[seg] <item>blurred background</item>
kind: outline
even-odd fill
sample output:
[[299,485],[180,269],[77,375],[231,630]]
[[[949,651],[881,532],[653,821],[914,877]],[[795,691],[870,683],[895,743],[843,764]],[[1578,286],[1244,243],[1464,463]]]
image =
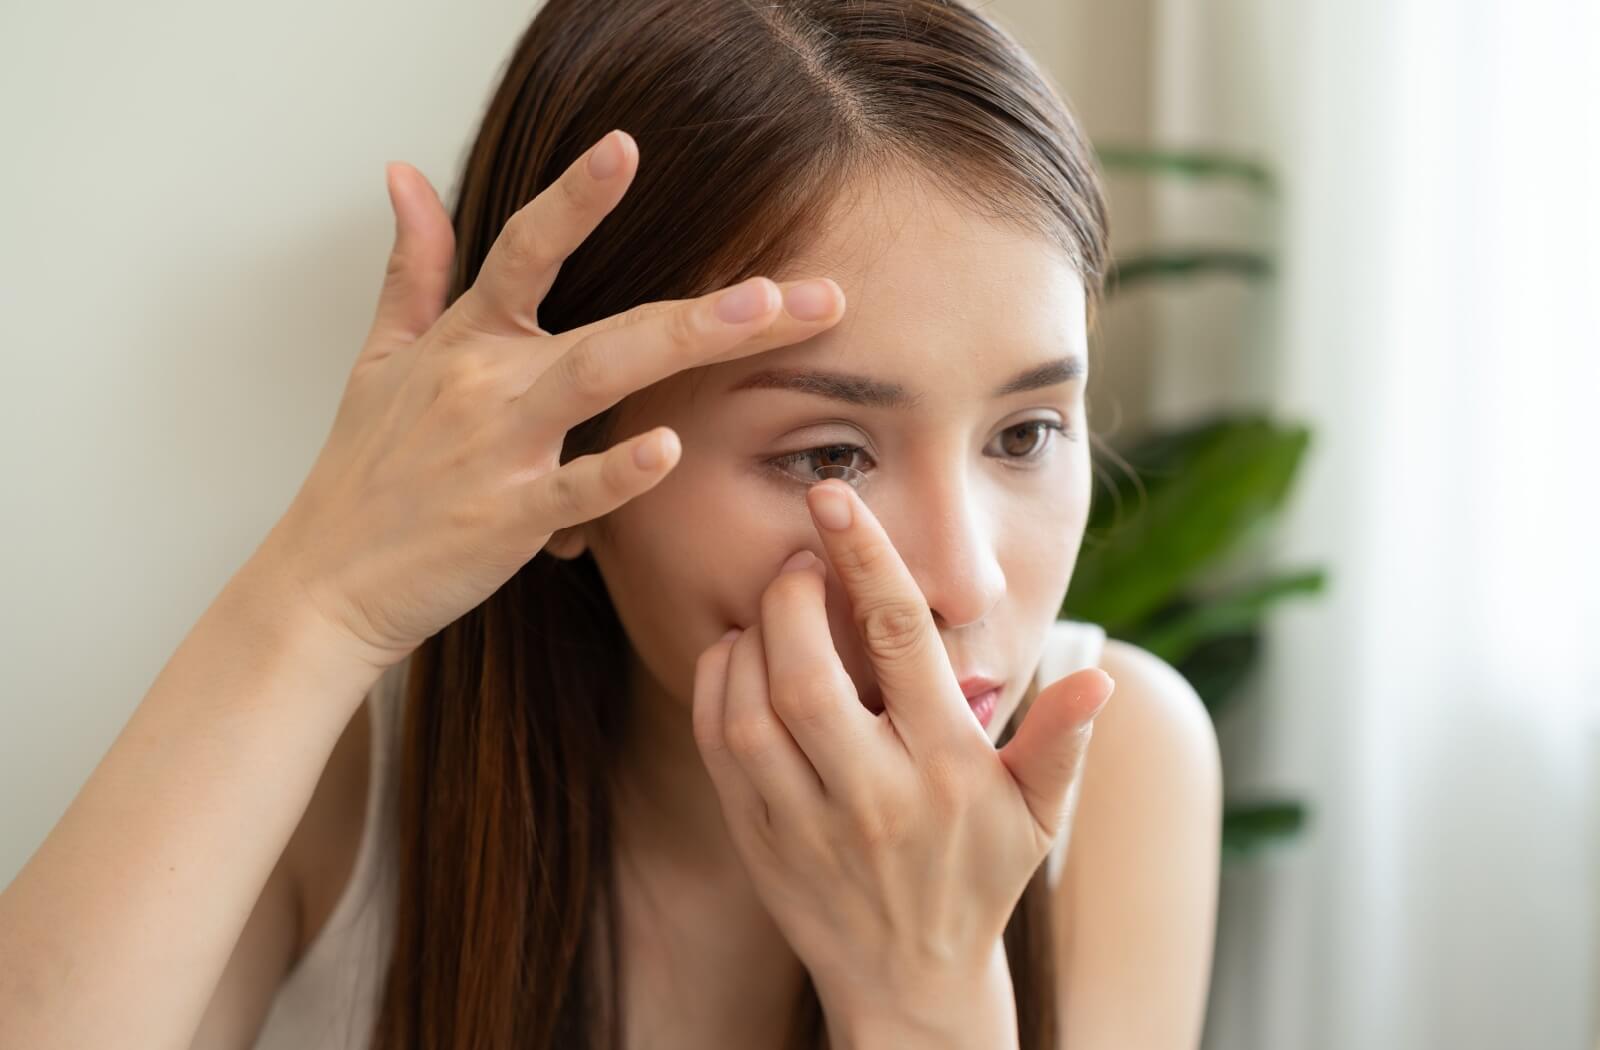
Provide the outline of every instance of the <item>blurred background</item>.
[[[1107,449],[1093,531],[1064,611],[1162,652],[1207,699],[1224,749],[1228,817],[1207,1048],[1594,1048],[1597,927],[1596,776],[1600,755],[1600,506],[1591,426],[1600,412],[1600,6],[1567,1],[995,0],[982,6],[1043,62],[1097,143],[1110,189],[1117,277],[1094,351],[1091,418]],[[283,511],[317,452],[368,324],[392,233],[382,168],[396,158],[416,164],[451,201],[456,169],[502,60],[536,7],[503,2],[222,5],[180,0],[94,2],[0,7],[0,344],[6,359],[0,687],[0,886],[12,878],[61,813],[195,619]],[[1186,553],[1153,569],[1152,546]]]

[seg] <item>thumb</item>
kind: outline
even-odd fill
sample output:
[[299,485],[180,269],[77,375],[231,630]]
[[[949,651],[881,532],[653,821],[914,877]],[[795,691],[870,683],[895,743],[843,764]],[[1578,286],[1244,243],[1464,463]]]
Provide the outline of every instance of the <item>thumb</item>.
[[1092,723],[1114,691],[1116,681],[1098,667],[1086,668],[1053,682],[1039,692],[1012,738],[998,754],[1010,772],[1042,833],[1053,843],[1068,817],[1067,794],[1079,775],[1092,732]]
[[386,182],[395,222],[395,237],[378,302],[373,332],[407,342],[414,341],[429,329],[443,312],[455,249],[453,225],[430,182],[418,169],[403,162],[392,162],[386,166]]

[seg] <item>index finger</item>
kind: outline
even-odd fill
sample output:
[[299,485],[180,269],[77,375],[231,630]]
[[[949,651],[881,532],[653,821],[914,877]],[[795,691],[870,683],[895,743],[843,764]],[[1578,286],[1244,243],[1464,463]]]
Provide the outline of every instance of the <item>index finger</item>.
[[951,670],[947,653],[923,594],[875,516],[849,485],[835,478],[813,484],[805,495],[829,560],[841,580],[882,693],[886,711],[913,752],[922,752],[970,728],[971,713]]
[[472,286],[460,297],[465,317],[473,327],[487,334],[517,335],[540,334],[536,308],[551,288],[565,259],[580,246],[623,197],[636,168],[637,146],[629,134],[618,129],[611,131],[565,169],[560,176],[512,215],[495,239]]

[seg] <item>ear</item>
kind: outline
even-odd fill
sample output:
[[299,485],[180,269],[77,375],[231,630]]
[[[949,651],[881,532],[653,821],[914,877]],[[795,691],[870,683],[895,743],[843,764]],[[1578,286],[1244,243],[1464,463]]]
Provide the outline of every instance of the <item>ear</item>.
[[565,560],[575,559],[587,549],[587,540],[582,526],[557,530],[546,543],[542,549],[553,556]]

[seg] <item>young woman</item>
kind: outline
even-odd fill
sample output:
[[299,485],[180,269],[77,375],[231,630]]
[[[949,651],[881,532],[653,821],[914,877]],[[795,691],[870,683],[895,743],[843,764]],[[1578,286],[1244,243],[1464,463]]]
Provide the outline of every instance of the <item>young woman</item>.
[[1156,657],[1060,615],[1089,510],[1088,342],[1107,258],[1105,210],[1089,150],[1058,94],[1018,45],[978,12],[945,0],[622,0],[548,0],[515,50],[465,164],[452,217],[415,168],[390,166],[397,235],[373,329],[353,369],[327,444],[289,509],[184,640],[58,825],[0,899],[0,1046],[144,1048],[855,1047],[1192,1048],[1198,1042],[1209,970],[1221,802],[1215,739],[1194,691]]

